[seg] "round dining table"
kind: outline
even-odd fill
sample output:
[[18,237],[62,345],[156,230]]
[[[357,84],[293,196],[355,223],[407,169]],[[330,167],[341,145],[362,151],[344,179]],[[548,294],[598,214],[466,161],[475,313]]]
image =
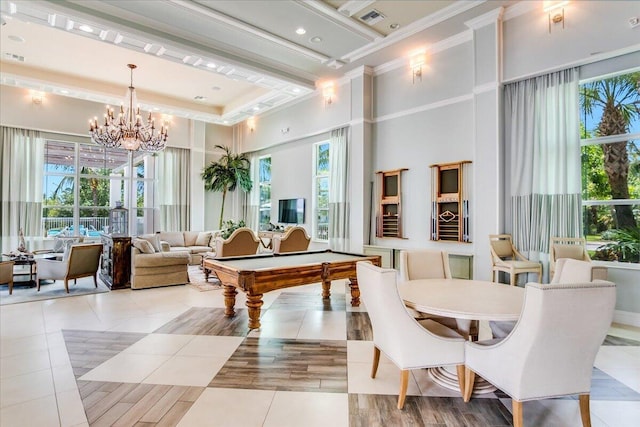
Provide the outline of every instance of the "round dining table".
[[[514,321],[519,318],[524,300],[524,288],[486,281],[455,279],[419,279],[402,282],[398,284],[399,292],[406,306],[419,312],[458,319],[477,321]],[[453,390],[459,390],[457,375],[456,371],[447,367],[429,368],[429,375],[436,383]],[[474,394],[479,394],[493,392],[496,388],[487,382],[477,378],[474,388]],[[461,331],[464,336],[466,331]]]

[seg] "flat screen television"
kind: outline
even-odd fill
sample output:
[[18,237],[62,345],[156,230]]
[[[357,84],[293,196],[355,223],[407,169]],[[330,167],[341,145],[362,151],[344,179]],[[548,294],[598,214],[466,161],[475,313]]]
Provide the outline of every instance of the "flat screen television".
[[290,224],[304,224],[305,204],[305,198],[298,198],[296,199],[279,199],[278,220],[279,223]]

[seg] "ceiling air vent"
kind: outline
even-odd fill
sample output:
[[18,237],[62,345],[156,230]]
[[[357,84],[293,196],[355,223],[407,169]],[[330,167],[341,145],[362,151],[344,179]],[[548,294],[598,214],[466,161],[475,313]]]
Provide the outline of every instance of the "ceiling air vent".
[[20,55],[14,54],[7,52],[6,51],[5,56],[6,59],[20,62],[24,62],[25,61],[25,57]]
[[372,9],[372,10],[364,15],[359,17],[360,20],[371,26],[372,26],[381,21],[385,19],[385,16],[380,12],[374,9]]

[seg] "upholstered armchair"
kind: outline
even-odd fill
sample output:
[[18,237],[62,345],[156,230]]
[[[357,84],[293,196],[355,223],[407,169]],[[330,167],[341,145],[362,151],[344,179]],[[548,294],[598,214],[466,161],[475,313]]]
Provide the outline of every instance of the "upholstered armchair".
[[550,272],[549,277],[552,278],[555,272],[557,259],[567,258],[584,261],[589,261],[591,260],[586,248],[586,240],[582,238],[560,237],[551,237],[550,246],[550,258],[549,262]]
[[215,258],[238,256],[253,255],[257,253],[258,247],[260,242],[253,231],[249,228],[243,227],[235,230],[226,240],[221,237],[216,237],[215,246]]
[[4,284],[4,283],[8,284],[9,291],[9,295],[11,295],[13,290],[13,275],[14,261],[2,261],[0,264],[0,284]]
[[401,381],[397,409],[403,409],[408,385],[409,370],[441,366],[457,366],[460,388],[462,392],[464,369],[464,339],[453,330],[431,320],[426,320],[418,323],[406,309],[397,289],[396,278],[397,272],[393,269],[383,269],[366,262],[357,262],[357,277],[362,299],[365,305],[372,325],[374,350],[371,377],[375,379],[381,351],[401,370]]
[[[596,280],[607,280],[607,268],[602,266],[596,266],[588,261],[581,261],[573,259],[568,259],[562,258],[557,260],[557,268],[549,286],[560,284],[569,284],[589,282]],[[513,330],[516,322],[512,321],[490,321],[489,325],[494,338],[504,338]]]
[[510,274],[510,285],[517,285],[517,275],[523,273],[536,273],[540,284],[542,280],[542,265],[538,262],[530,261],[519,252],[512,243],[511,235],[507,234],[499,234],[497,235],[490,235],[490,248],[492,260],[492,280],[498,283],[498,276],[499,272],[504,272]]
[[273,253],[280,253],[293,252],[306,251],[310,242],[310,238],[303,227],[295,226],[286,231],[283,235],[279,236],[279,235],[274,236],[272,242]]
[[97,289],[97,274],[100,258],[102,251],[102,244],[81,244],[70,246],[68,253],[62,260],[54,260],[40,259],[36,260],[36,265],[37,275],[36,279],[38,292],[40,289],[40,281],[45,279],[60,280],[64,280],[65,289],[68,294],[69,292],[68,280],[73,279],[75,284],[77,278],[89,277],[93,277],[95,286]]
[[523,426],[523,401],[579,394],[579,403],[583,427],[590,426],[589,399],[594,360],[611,324],[615,307],[616,293],[615,285],[607,280],[588,283],[545,285],[530,283],[526,284],[524,304],[521,317],[510,335],[497,343],[493,341],[465,342],[465,386],[464,399],[467,403],[471,396],[475,375],[479,375],[507,394],[512,398],[514,427]]

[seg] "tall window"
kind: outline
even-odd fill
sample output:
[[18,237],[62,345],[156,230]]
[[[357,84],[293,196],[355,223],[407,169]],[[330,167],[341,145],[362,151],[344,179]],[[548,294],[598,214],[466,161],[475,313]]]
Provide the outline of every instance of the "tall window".
[[263,227],[267,225],[271,222],[271,156],[259,157],[259,225],[261,230],[267,228]]
[[320,241],[328,241],[329,219],[329,173],[330,169],[329,152],[330,142],[322,142],[314,145],[314,186],[313,209],[313,239]]
[[640,71],[581,83],[580,89],[582,169],[583,224],[590,254],[596,260],[631,262],[638,263],[640,258]]
[[137,153],[133,156],[133,168],[130,167],[129,152],[122,150],[108,150],[93,144],[80,144],[71,142],[46,140],[43,183],[43,205],[42,234],[47,237],[54,236],[65,230],[72,235],[83,235],[90,238],[98,238],[100,232],[106,231],[109,210],[119,201],[130,208],[130,218],[135,218],[136,227],[130,227],[130,234],[140,234],[147,231],[153,231],[152,225],[148,227],[140,226],[142,218],[153,218],[153,198],[148,194],[153,194],[153,177],[146,172],[145,163],[145,154]]

